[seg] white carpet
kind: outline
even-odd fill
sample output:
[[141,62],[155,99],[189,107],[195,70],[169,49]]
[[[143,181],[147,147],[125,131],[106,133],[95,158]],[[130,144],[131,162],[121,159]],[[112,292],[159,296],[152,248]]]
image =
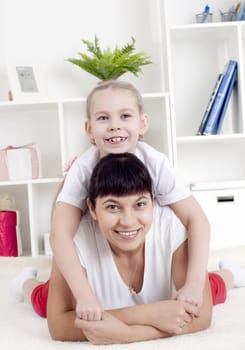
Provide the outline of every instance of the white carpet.
[[[25,257],[17,258],[1,258],[0,259],[0,279],[1,283],[0,296],[0,350],[41,350],[58,349],[56,350],[91,349],[95,347],[88,343],[56,342],[51,340],[48,330],[46,320],[40,318],[34,314],[30,306],[24,303],[18,304],[14,304],[10,298],[6,287],[9,281],[22,267],[31,265],[37,267],[40,272],[39,277],[45,279],[48,277],[50,269],[50,257],[29,258]],[[214,306],[212,325],[208,330],[194,334],[181,336],[153,341],[123,345],[99,346],[99,349],[113,350],[118,349],[122,350],[126,349],[169,350],[210,350],[214,349],[231,350],[245,350],[245,288],[234,289],[230,292],[226,304]],[[240,247],[212,252],[210,258],[210,269],[217,269],[217,263],[220,258],[228,257],[245,267],[245,247]]]

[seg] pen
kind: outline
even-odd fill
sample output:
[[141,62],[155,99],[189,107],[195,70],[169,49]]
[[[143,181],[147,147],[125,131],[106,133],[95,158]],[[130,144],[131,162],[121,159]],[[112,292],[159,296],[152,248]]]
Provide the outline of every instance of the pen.
[[209,5],[207,4],[204,9],[203,14],[202,22],[200,23],[205,23],[208,17],[210,9]]

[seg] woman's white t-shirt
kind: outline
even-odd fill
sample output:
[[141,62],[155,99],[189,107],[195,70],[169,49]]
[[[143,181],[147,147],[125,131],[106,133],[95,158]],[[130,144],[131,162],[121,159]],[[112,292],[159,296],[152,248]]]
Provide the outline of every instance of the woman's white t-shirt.
[[171,209],[168,206],[162,207],[155,203],[152,227],[147,234],[145,244],[145,269],[142,290],[137,294],[131,294],[128,287],[122,279],[114,261],[112,253],[108,242],[98,227],[97,222],[93,220],[88,212],[84,215],[74,239],[81,264],[86,270],[89,283],[95,293],[105,309],[118,308],[153,302],[161,300],[170,299],[173,294],[174,289],[171,276],[172,256],[175,251],[187,238],[186,229]]
[[[136,155],[146,166],[151,176],[152,180],[155,197],[158,202],[161,206],[168,205],[190,196],[190,192],[184,185],[176,175],[168,159],[163,153],[159,152],[149,145],[141,141],[137,143],[136,151]],[[85,211],[87,207],[85,201],[88,194],[88,188],[91,175],[94,168],[99,159],[99,152],[97,146],[92,146],[75,161],[68,172],[62,189],[57,199],[58,202],[65,202],[81,209]]]

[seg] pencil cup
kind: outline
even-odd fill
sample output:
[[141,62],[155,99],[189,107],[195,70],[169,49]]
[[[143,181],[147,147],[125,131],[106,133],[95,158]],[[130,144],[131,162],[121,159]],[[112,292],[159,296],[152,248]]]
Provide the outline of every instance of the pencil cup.
[[222,22],[231,21],[235,20],[235,13],[233,12],[225,12],[221,14],[221,20]]
[[199,23],[209,23],[213,22],[213,14],[211,13],[207,13],[203,12],[205,13],[198,13],[196,16],[196,22]]
[[211,23],[213,20],[213,14],[211,13],[204,13],[206,12],[202,13],[196,14],[196,23]]

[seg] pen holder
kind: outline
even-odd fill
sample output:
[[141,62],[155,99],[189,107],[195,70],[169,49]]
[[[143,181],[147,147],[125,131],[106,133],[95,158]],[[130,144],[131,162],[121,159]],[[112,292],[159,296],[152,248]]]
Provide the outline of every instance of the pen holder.
[[221,14],[221,21],[223,22],[230,21],[234,21],[236,16],[237,15],[233,12],[224,12],[222,13]]
[[198,24],[205,23],[211,23],[213,20],[213,14],[211,13],[204,13],[206,12],[202,13],[196,14],[196,23],[200,23]]

